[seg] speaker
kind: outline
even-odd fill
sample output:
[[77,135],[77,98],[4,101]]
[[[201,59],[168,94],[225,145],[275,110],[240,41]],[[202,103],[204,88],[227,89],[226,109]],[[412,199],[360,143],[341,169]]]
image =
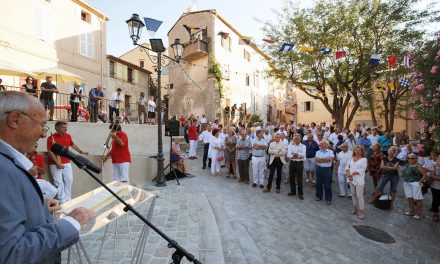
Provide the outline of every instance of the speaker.
[[179,136],[179,130],[180,126],[179,121],[175,120],[168,120],[166,124],[165,131],[167,136]]

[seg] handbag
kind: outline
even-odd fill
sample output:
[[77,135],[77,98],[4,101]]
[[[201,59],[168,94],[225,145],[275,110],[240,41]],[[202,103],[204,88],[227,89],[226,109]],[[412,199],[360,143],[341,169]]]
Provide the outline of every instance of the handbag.
[[219,161],[223,161],[224,159],[224,157],[223,152],[219,152],[217,155],[216,160]]

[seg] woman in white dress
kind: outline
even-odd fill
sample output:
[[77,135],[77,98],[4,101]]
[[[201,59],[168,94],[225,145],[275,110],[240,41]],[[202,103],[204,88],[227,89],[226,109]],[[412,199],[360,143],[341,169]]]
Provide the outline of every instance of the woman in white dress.
[[220,175],[220,172],[221,164],[224,159],[224,152],[223,154],[224,147],[224,143],[220,137],[219,138],[220,130],[217,128],[212,131],[213,136],[211,139],[209,146],[208,156],[212,159],[211,168],[211,175],[216,176]]
[[365,218],[364,205],[364,197],[363,197],[365,182],[365,173],[368,163],[365,157],[365,150],[360,146],[355,146],[353,149],[353,156],[347,164],[345,169],[345,173],[352,192],[352,196],[353,206],[352,214],[359,213],[359,219],[362,220]]

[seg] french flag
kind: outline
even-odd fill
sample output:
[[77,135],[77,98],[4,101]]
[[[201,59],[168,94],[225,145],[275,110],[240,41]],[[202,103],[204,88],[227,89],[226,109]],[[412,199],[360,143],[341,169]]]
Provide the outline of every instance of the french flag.
[[403,61],[404,68],[409,69],[412,65],[412,60],[410,54],[408,54],[404,56]]

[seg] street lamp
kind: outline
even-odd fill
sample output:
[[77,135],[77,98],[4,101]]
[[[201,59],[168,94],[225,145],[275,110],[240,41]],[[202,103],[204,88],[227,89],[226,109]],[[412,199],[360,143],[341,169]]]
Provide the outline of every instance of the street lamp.
[[[138,14],[133,14],[131,18],[126,21],[129,31],[130,38],[132,39],[134,45],[138,46],[145,51],[147,55],[153,63],[157,65],[157,91],[156,106],[160,111],[161,104],[161,66],[167,66],[162,56],[169,60],[168,64],[173,61],[179,63],[183,53],[183,45],[180,41],[180,39],[176,39],[172,45],[175,58],[174,59],[162,54],[166,50],[161,39],[150,39],[151,48],[142,45],[137,43],[141,36],[142,29],[145,25],[140,18]],[[160,112],[158,111],[157,119],[158,123],[158,153],[156,158],[157,160],[157,167],[156,186],[163,187],[161,186],[166,186],[166,181],[164,173],[164,157],[163,152],[162,129],[162,122]],[[153,51],[158,55],[149,57],[150,56],[149,51]]]

